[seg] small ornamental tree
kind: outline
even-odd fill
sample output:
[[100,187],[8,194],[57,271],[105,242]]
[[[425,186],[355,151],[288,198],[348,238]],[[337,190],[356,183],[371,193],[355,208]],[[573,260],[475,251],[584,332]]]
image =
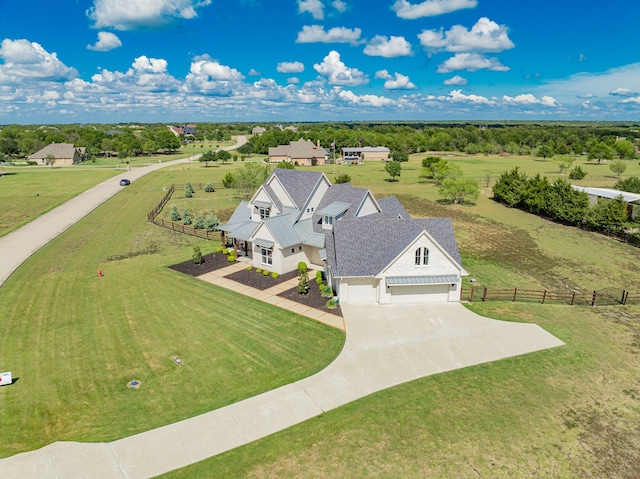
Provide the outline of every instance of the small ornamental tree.
[[202,216],[198,216],[194,218],[193,223],[193,227],[196,229],[205,229],[205,220]]
[[299,262],[298,265],[298,280],[297,291],[301,294],[306,294],[309,288],[308,281],[308,268],[305,262]]
[[399,177],[401,174],[402,167],[400,162],[396,161],[390,161],[385,164],[385,170],[391,177],[390,181],[394,182],[399,180],[396,180],[396,177]]
[[205,163],[205,167],[207,167],[209,162],[214,162],[218,159],[216,155],[213,151],[209,150],[202,154],[198,161],[201,162]]
[[445,200],[454,204],[469,203],[475,202],[479,196],[479,189],[477,183],[471,179],[453,178],[444,179],[439,188],[439,195]]
[[219,150],[217,153],[217,158],[223,162],[224,163],[230,159],[231,159],[231,155],[228,151],[224,150]]
[[214,183],[207,183],[206,185],[205,183],[204,191],[207,192],[215,192],[215,188],[213,184]]
[[188,183],[184,188],[184,197],[186,198],[190,198],[193,196],[193,192],[192,189]]
[[185,191],[188,188],[193,195],[195,193],[195,189],[194,188],[190,182],[187,182],[185,185]]
[[609,167],[610,169],[616,176],[618,179],[627,168],[627,164],[624,161],[620,160],[616,160],[611,163]]
[[204,219],[205,227],[206,231],[210,232],[214,231],[216,227],[220,224],[220,220],[219,219],[216,215],[212,214],[207,214]]
[[191,225],[192,223],[192,219],[190,214],[188,210],[186,210],[183,212],[182,219],[182,223],[185,225]]
[[202,252],[199,246],[195,246],[193,250],[193,254],[192,257],[195,264],[199,264],[203,263],[203,257]]
[[560,172],[561,173],[570,168],[575,160],[576,159],[568,156],[561,156],[556,159]]
[[571,170],[569,174],[569,178],[575,180],[581,180],[588,174],[579,166],[577,166],[572,169]]
[[343,173],[333,178],[335,184],[339,184],[350,183],[351,181],[351,177],[347,173]]
[[235,187],[235,179],[232,173],[228,172],[223,178],[222,181],[223,187],[227,188],[231,188]]
[[171,210],[170,215],[171,222],[172,221],[179,221],[181,220],[181,216],[177,206],[174,205]]

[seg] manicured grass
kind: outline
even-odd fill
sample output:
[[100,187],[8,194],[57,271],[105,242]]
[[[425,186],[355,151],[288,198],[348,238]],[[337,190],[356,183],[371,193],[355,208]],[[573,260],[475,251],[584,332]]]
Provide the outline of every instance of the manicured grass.
[[[138,180],[30,258],[0,289],[0,364],[18,379],[14,385],[0,389],[0,421],[7,434],[0,435],[0,457],[37,448],[55,441],[108,441],[203,413],[305,377],[323,368],[338,354],[345,338],[338,330],[169,270],[166,266],[189,259],[196,244],[208,254],[217,244],[173,233],[145,222],[147,213],[161,197],[164,184],[184,181],[188,173],[192,182],[208,181],[214,168],[198,168],[160,172]],[[126,387],[133,378],[142,382],[139,390]],[[179,356],[184,364],[176,365],[171,356]]]
[[[567,346],[421,379],[365,398],[267,438],[164,476],[189,478],[210,477],[384,477],[446,478],[577,477],[638,477],[640,473],[640,395],[638,354],[640,350],[640,306],[595,307],[511,302],[472,303],[469,307],[480,314],[499,319],[537,323],[565,342]],[[379,197],[395,193],[414,216],[452,216],[465,268],[484,285],[498,287],[529,287],[598,289],[612,285],[640,292],[638,249],[598,235],[558,225],[517,210],[505,208],[482,195],[476,206],[444,206],[436,203],[437,189],[432,184],[379,183],[375,172],[371,174],[373,192]]]
[[30,167],[6,169],[8,174],[0,178],[0,236],[5,235],[80,193],[85,190],[115,175],[120,172],[111,170],[84,170],[73,167],[65,168]]

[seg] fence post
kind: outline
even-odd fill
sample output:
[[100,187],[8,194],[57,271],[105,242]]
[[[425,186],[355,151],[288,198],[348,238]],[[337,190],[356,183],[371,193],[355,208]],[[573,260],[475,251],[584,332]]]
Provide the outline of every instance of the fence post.
[[626,303],[626,290],[623,290],[622,295],[621,301],[620,301],[622,305],[625,305]]
[[474,292],[475,288],[473,285],[471,288],[470,298],[469,296],[469,300],[472,304],[473,300]]
[[484,287],[484,291],[482,301],[485,302],[486,302],[487,292],[487,287]]
[[542,304],[546,303],[545,302],[547,290],[545,289],[543,292]]
[[594,306],[596,305],[596,300],[597,292],[594,290],[593,292],[591,305]]
[[576,292],[574,291],[573,291],[570,305],[574,305],[575,297]]
[[517,288],[514,288],[513,302],[517,301],[516,300],[517,294]]

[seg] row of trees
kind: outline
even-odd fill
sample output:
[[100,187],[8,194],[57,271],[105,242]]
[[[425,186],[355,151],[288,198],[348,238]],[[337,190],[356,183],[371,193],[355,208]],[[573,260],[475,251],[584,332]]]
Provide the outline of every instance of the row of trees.
[[586,193],[574,189],[569,182],[563,179],[557,179],[552,182],[538,174],[530,178],[516,167],[508,172],[503,173],[493,187],[493,199],[511,207],[519,208],[532,213],[548,217],[558,222],[569,225],[585,225],[595,229],[606,230],[619,230],[629,223],[627,212],[627,203],[620,197],[611,200],[598,202],[594,207],[589,204],[589,198]]

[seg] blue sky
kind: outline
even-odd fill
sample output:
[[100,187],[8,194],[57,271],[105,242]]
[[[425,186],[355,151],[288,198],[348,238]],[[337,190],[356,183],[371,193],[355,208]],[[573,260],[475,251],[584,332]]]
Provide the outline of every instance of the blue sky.
[[244,121],[471,120],[640,120],[640,42],[637,37],[640,2],[629,0],[540,0],[533,2],[505,0],[0,0],[0,123],[75,123]]

